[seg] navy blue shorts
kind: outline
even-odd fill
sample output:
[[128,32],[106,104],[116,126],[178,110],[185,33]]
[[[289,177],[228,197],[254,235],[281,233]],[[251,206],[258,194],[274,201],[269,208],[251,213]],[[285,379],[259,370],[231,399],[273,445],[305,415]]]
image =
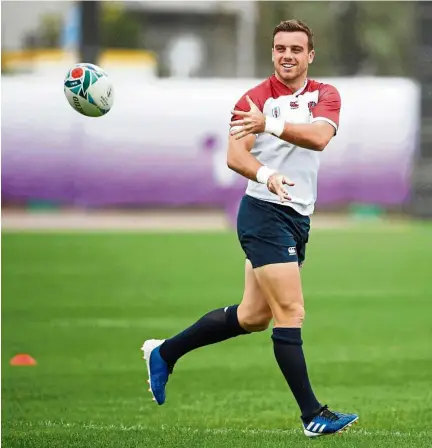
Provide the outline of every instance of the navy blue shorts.
[[310,221],[309,216],[302,216],[291,207],[258,199],[246,195],[241,199],[237,220],[237,233],[242,249],[254,268],[270,264],[290,262],[296,262],[301,266],[305,258],[306,245],[309,237]]

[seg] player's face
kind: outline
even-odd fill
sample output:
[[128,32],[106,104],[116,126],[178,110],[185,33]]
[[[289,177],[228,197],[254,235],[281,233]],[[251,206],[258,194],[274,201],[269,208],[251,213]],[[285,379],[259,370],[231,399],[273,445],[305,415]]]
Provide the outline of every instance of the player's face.
[[298,31],[293,32],[280,32],[275,35],[274,39],[274,43],[272,51],[272,56],[276,73],[277,73],[282,81],[292,81],[307,73],[308,65],[313,61],[314,55],[314,49],[309,53],[308,46],[308,38],[305,32]]

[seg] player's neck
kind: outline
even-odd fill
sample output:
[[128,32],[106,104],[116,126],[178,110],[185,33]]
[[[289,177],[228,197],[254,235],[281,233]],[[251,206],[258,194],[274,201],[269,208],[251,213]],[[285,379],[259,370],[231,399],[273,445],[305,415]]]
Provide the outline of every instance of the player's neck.
[[296,92],[302,88],[305,84],[307,79],[307,74],[303,75],[302,76],[292,80],[293,81],[286,81],[282,80],[276,71],[275,75],[278,80],[283,84],[289,88],[292,92]]

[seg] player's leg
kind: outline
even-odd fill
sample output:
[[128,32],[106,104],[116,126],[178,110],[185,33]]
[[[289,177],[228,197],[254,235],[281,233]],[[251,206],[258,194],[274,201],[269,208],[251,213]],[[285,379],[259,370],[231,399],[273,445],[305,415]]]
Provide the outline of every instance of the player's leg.
[[309,218],[303,217],[290,208],[278,204],[274,204],[248,197],[244,197],[239,212],[239,219],[242,223],[240,240],[252,264],[258,284],[267,301],[272,313],[274,321],[273,338],[276,359],[288,383],[301,410],[303,417],[307,419],[314,415],[321,409],[321,405],[314,395],[309,380],[302,348],[301,329],[304,317],[304,306],[300,274],[298,265],[300,261],[298,256],[300,246],[304,246],[307,242],[309,229]]
[[255,269],[256,277],[266,297],[273,314],[274,322],[272,337],[274,344],[274,351],[277,362],[301,410],[303,418],[308,419],[318,413],[322,406],[313,393],[309,380],[302,347],[301,330],[305,314],[299,269],[297,262],[285,262],[265,265]]
[[354,414],[343,414],[331,411],[326,406],[322,406],[315,396],[309,380],[305,358],[302,346],[301,330],[305,316],[304,306],[299,267],[296,262],[286,262],[262,266],[255,269],[256,277],[272,311],[274,319],[274,325],[272,337],[274,344],[274,353],[279,366],[301,410],[305,436],[312,437],[335,433],[342,431],[358,420],[358,416]]
[[[238,230],[240,241],[244,250],[251,262],[255,272],[255,277],[263,293],[272,312],[275,328],[273,332],[273,338],[275,342],[275,354],[280,367],[297,401],[304,416],[314,415],[322,406],[315,397],[309,383],[301,345],[300,331],[304,315],[303,298],[298,263],[297,251],[295,248],[297,244],[291,229],[297,230],[302,228],[303,221],[300,216],[298,224],[294,226],[289,215],[289,210],[285,207],[245,196],[241,202],[238,219]],[[304,218],[305,230],[303,238],[306,242],[309,228],[308,218]],[[297,240],[302,237],[299,233]],[[293,210],[292,215],[297,215]]]
[[272,336],[276,360],[301,410],[306,435],[320,435],[337,432],[354,421],[358,417],[351,414],[343,418],[323,407],[315,396],[310,383],[302,346],[301,331],[305,314],[299,266],[303,263],[305,255],[305,246],[308,240],[309,230],[309,218],[299,214],[289,207],[258,200],[250,197],[244,197],[239,211],[240,231],[240,240],[245,251],[253,266],[256,278],[272,312],[274,321],[274,327]]
[[178,360],[187,353],[198,348],[224,341],[237,336],[265,330],[268,326],[272,318],[271,311],[259,288],[250,262],[246,259],[245,272],[245,282],[243,298],[240,306],[235,305],[217,309],[206,314],[191,326],[174,336],[166,340],[148,340],[143,344],[144,357],[147,362],[149,376],[150,390],[158,404],[162,404],[165,400],[165,387],[169,376]]

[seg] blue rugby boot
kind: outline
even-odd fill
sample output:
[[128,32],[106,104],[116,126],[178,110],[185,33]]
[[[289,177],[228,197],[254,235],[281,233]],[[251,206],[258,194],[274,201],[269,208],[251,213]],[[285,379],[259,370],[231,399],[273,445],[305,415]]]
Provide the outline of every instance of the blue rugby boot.
[[345,414],[329,410],[326,404],[321,410],[319,414],[314,417],[310,422],[303,422],[304,430],[304,434],[308,437],[314,437],[333,434],[340,433],[349,428],[352,424],[357,422],[359,417],[355,414]]
[[153,339],[145,341],[141,349],[144,354],[144,358],[147,364],[149,389],[153,396],[153,400],[157,402],[160,406],[164,403],[166,398],[165,388],[169,378],[170,370],[169,366],[162,358],[159,352],[160,345],[165,341]]

